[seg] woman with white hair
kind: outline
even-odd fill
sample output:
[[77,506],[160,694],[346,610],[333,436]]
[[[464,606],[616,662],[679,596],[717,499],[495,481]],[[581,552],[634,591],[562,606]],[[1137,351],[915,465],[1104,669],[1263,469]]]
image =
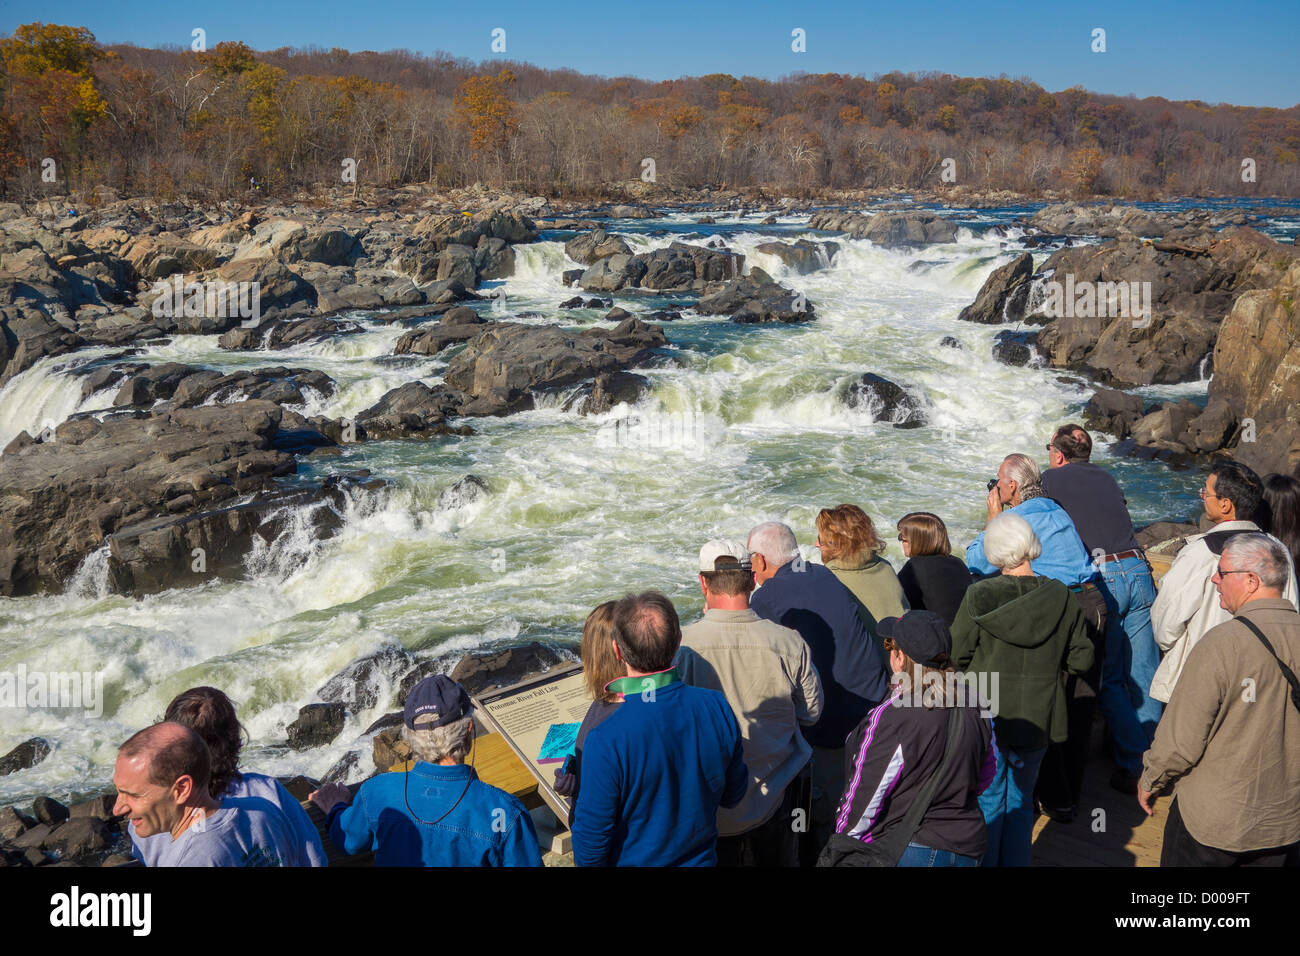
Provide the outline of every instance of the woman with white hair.
[[979,799],[988,830],[988,846],[982,862],[987,866],[1026,866],[1030,863],[1033,820],[1033,794],[1038,771],[1050,741],[1062,742],[1067,738],[1066,673],[1082,674],[1093,664],[1093,645],[1087,637],[1085,619],[1070,590],[1058,580],[1035,574],[1030,563],[1041,554],[1041,543],[1027,521],[1015,514],[1005,513],[991,519],[984,533],[984,553],[1001,574],[975,582],[967,591],[952,626],[954,664],[960,669],[987,675],[992,707],[997,758],[995,778]]

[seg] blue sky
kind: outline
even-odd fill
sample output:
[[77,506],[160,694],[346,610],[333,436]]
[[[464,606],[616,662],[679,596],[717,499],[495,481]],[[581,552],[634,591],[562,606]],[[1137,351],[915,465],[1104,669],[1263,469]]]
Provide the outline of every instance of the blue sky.
[[[255,49],[313,46],[379,50],[444,51],[474,60],[499,58],[490,48],[493,28],[505,29],[506,58],[603,75],[634,75],[656,80],[714,72],[775,78],[794,72],[874,73],[935,70],[961,75],[1027,76],[1051,91],[1079,84],[1098,92],[1283,107],[1300,104],[1300,71],[1295,64],[1300,34],[1300,0],[1209,2],[1021,2],[890,2],[798,3],[661,0],[438,2],[411,0],[277,0],[188,3],[183,0],[1,0],[0,33],[35,20],[88,27],[101,42],[189,45],[193,28],[205,28],[209,46],[224,40],[243,40]],[[806,53],[792,52],[792,29],[806,31]],[[1106,53],[1092,52],[1092,30],[1105,29]]]

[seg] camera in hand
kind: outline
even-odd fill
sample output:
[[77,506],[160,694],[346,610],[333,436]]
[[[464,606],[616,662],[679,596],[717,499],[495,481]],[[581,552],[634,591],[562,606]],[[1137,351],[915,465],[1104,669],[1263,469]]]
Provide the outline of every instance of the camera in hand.
[[997,485],[999,481],[999,478],[995,477],[990,479],[987,484],[987,490],[992,491]]

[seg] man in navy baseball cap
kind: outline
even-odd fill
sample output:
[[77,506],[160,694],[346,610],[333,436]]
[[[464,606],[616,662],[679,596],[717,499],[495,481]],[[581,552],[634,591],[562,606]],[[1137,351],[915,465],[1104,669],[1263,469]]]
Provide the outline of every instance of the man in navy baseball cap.
[[471,699],[462,686],[445,675],[436,675],[418,682],[408,694],[404,709],[404,725],[412,730],[428,730],[446,725],[469,715],[472,709]]
[[463,687],[443,674],[421,680],[411,689],[404,704],[402,736],[414,759],[404,772],[383,773],[364,782],[352,800],[347,788],[329,783],[310,797],[327,815],[330,840],[346,853],[355,854],[374,849],[376,865],[417,866],[542,866],[541,856],[531,815],[514,796],[479,780],[473,767],[464,764],[474,745],[473,702]]

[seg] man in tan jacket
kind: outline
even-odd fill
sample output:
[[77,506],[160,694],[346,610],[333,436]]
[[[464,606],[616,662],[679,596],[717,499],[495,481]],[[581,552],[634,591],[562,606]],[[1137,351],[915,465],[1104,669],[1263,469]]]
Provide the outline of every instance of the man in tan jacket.
[[748,605],[754,582],[748,551],[741,544],[718,539],[708,543],[701,549],[698,579],[707,605],[702,619],[684,628],[675,666],[684,683],[722,692],[733,711],[740,729],[745,762],[751,776],[747,794],[737,806],[718,810],[718,865],[797,866],[799,857],[797,833],[807,831],[806,809],[801,827],[795,799],[797,776],[808,763],[812,752],[800,729],[816,722],[822,713],[823,691],[810,651],[799,632],[759,617]]
[[1172,782],[1176,796],[1168,814],[1161,857],[1161,866],[1300,865],[1300,683],[1294,675],[1300,668],[1300,612],[1281,595],[1291,567],[1285,549],[1274,539],[1262,533],[1242,533],[1227,540],[1212,578],[1223,608],[1235,617],[1210,629],[1192,649],[1147,754],[1137,796],[1141,807],[1151,815],[1155,794]]

